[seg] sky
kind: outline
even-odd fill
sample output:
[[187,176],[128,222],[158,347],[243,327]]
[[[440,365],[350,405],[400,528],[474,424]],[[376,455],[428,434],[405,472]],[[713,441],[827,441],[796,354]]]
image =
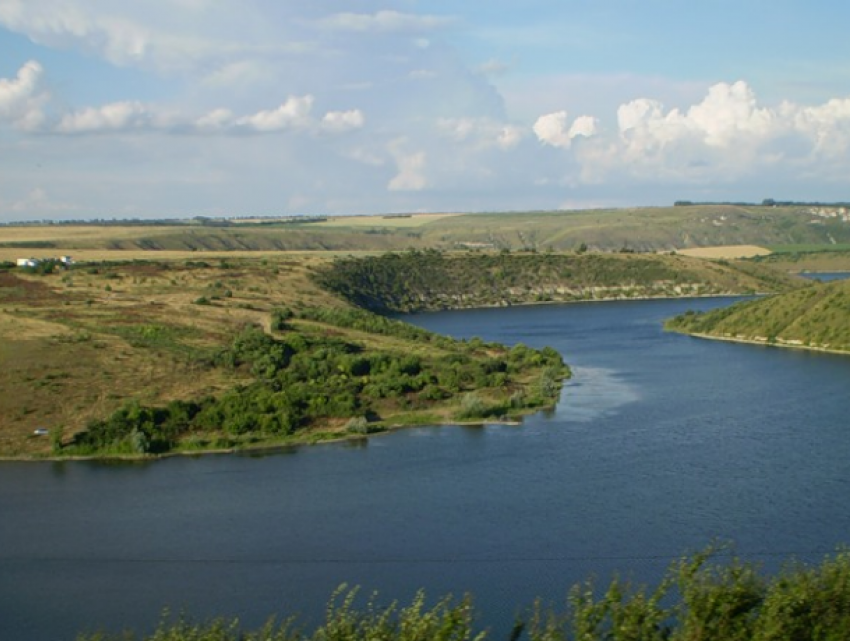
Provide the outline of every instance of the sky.
[[294,0],[0,0],[0,222],[45,220],[504,211],[666,205],[675,201],[850,200],[850,50],[846,35],[850,3],[837,0],[545,0],[432,1]]

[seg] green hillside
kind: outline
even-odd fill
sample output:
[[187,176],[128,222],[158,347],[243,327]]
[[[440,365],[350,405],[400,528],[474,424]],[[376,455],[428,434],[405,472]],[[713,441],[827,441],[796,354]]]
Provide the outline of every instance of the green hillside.
[[0,457],[140,455],[314,442],[327,439],[352,438],[402,425],[517,420],[524,414],[555,404],[568,371],[557,351],[516,345],[510,348],[474,338],[466,342],[444,337],[353,307],[308,280],[311,271],[328,260],[316,257],[235,260],[211,264],[201,261],[94,263],[40,269],[0,267]]
[[509,305],[537,302],[740,294],[783,291],[801,286],[799,280],[763,266],[745,262],[708,261],[676,255],[626,254],[470,253],[447,255],[435,251],[411,252],[373,257],[341,258],[314,273],[318,284],[360,307],[382,312],[403,312],[449,308]]
[[837,281],[829,283],[816,283],[799,290],[767,298],[739,303],[726,308],[703,313],[688,312],[666,322],[666,329],[685,333],[725,339],[844,352],[850,352],[850,281]]
[[584,210],[530,211],[423,215],[355,216],[247,220],[121,221],[109,224],[57,224],[2,227],[0,249],[63,248],[71,253],[82,250],[211,251],[278,251],[282,250],[371,251],[403,250],[410,248],[564,251],[584,246],[591,250],[671,251],[688,248],[735,245],[829,247],[850,243],[850,216],[843,207],[733,205],[729,204],[699,204],[683,206]]

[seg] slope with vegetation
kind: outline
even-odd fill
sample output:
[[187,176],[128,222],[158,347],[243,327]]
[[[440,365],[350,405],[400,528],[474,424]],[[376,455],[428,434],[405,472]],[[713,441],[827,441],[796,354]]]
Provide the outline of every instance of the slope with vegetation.
[[[304,442],[366,434],[398,424],[496,420],[514,420],[522,414],[554,403],[568,370],[554,349],[536,350],[519,345],[509,348],[479,340],[455,341],[355,308],[313,284],[307,275],[323,258],[285,258],[257,260],[152,262],[80,264],[50,272],[10,267],[0,274],[0,451],[5,455],[124,455]],[[50,436],[34,435],[35,430],[46,430]]]
[[237,220],[201,219],[178,221],[115,221],[110,224],[55,224],[0,227],[0,259],[10,255],[7,250],[23,251],[51,247],[71,253],[109,251],[379,251],[434,248],[444,250],[465,249],[567,251],[583,246],[596,251],[673,251],[687,248],[738,245],[776,246],[806,244],[822,248],[850,242],[850,223],[843,207],[825,207],[800,204],[766,205],[717,203],[676,206],[585,210],[527,211],[446,215],[408,215]]
[[248,631],[236,620],[219,619],[205,623],[166,619],[152,635],[136,636],[126,632],[116,637],[101,633],[80,635],[79,641],[101,641],[143,639],[151,641],[415,641],[449,641],[526,638],[530,641],[841,641],[850,638],[850,555],[845,551],[824,559],[818,566],[790,565],[777,576],[767,578],[752,564],[733,559],[724,563],[710,560],[705,552],[674,563],[661,583],[653,590],[615,578],[604,590],[589,582],[571,588],[564,611],[535,605],[517,617],[512,630],[484,630],[469,596],[462,599],[443,598],[429,606],[422,591],[406,607],[359,601],[357,590],[340,589],[332,598],[324,621],[309,633],[293,619],[272,619],[258,631]]
[[798,281],[779,272],[749,263],[724,261],[714,262],[673,255],[629,254],[480,253],[447,255],[432,251],[413,251],[373,257],[338,258],[330,266],[316,270],[315,282],[358,306],[381,312],[404,312],[450,308],[517,304],[537,302],[738,294],[781,291],[800,286]]
[[0,454],[7,456],[136,454],[312,441],[360,434],[408,422],[437,423],[507,419],[554,402],[566,371],[556,353],[440,338],[367,313],[545,301],[739,293],[781,290],[795,286],[792,278],[754,264],[701,261],[684,257],[629,254],[554,254],[411,251],[372,257],[332,259],[324,255],[278,254],[254,258],[186,252],[183,259],[85,263],[38,268],[0,267],[0,436]]
[[800,290],[766,298],[738,303],[729,307],[702,313],[687,312],[668,321],[665,326],[669,330],[701,336],[731,340],[850,353],[850,281],[836,281],[829,283],[814,283]]

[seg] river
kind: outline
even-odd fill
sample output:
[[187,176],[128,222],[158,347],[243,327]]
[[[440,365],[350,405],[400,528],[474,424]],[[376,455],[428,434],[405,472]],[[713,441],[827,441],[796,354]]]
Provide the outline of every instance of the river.
[[604,580],[617,570],[640,581],[654,581],[680,553],[701,549],[715,538],[734,542],[739,555],[774,568],[788,556],[815,561],[850,540],[849,408],[850,357],[703,340],[662,332],[661,320],[688,309],[706,309],[731,302],[723,298],[554,305],[433,313],[409,317],[410,322],[450,335],[558,348],[575,370],[554,412],[529,417],[522,426],[415,428],[376,437],[365,443],[302,447],[272,456],[224,455],[140,463],[2,463],[0,473],[0,638],[11,641],[72,639],[81,630],[153,629],[164,606],[197,617],[237,616],[254,628],[272,613],[300,614],[306,622],[318,620],[333,589],[344,582],[379,591],[379,601],[408,600],[419,587],[432,596],[472,592],[483,623],[504,639],[515,611],[530,606],[535,597],[561,604],[570,585],[593,574]]

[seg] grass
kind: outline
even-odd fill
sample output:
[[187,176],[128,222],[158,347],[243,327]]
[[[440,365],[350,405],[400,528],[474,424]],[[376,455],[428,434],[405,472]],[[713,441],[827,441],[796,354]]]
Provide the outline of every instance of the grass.
[[[3,243],[53,243],[55,247],[43,250],[27,249],[25,255],[72,255],[78,262],[69,270],[60,269],[49,275],[26,274],[16,269],[0,270],[0,427],[0,456],[47,455],[52,451],[47,438],[32,436],[37,427],[61,428],[68,439],[93,419],[105,417],[131,399],[152,405],[217,393],[245,381],[238,374],[208,367],[209,355],[243,324],[261,324],[268,330],[270,310],[280,307],[298,309],[347,306],[342,300],[316,286],[312,276],[339,257],[380,255],[373,240],[409,244],[407,218],[381,219],[400,228],[380,236],[340,229],[315,232],[317,223],[303,226],[313,242],[353,243],[359,250],[281,252],[276,250],[192,251],[188,249],[143,250],[138,246],[144,238],[179,244],[192,239],[241,235],[241,239],[292,235],[292,227],[201,228],[197,226],[0,226]],[[453,233],[464,235],[486,227],[491,219],[506,227],[540,223],[557,227],[572,219],[608,215],[603,212],[572,214],[556,212],[531,215],[470,215],[415,217],[424,238],[439,227],[453,246]],[[434,354],[439,348],[409,347],[395,337],[378,337],[350,330],[345,334],[369,348]],[[449,422],[457,408],[430,415],[413,408],[409,416],[387,415],[385,424]],[[677,256],[662,256],[675,270],[689,260],[707,277],[724,266]],[[629,261],[654,258],[606,253],[627,272]],[[534,302],[534,290],[512,292],[512,302]],[[16,259],[22,248],[0,248],[0,261]],[[611,213],[614,218],[632,216],[628,210]],[[517,255],[518,262],[527,261],[532,253]],[[452,255],[459,257],[471,255],[464,251]],[[193,304],[202,298],[208,305]],[[606,296],[602,289],[593,296]]]
[[[316,286],[310,277],[314,270],[329,263],[326,257],[280,254],[274,258],[216,260],[210,256],[195,260],[75,264],[71,269],[41,276],[13,269],[0,274],[0,394],[0,456],[49,456],[54,450],[51,439],[33,436],[36,429],[61,430],[66,445],[93,420],[105,419],[132,401],[148,407],[163,407],[173,400],[196,400],[210,395],[219,397],[226,391],[255,380],[248,371],[217,366],[216,356],[245,325],[259,325],[271,331],[271,311],[283,307],[297,310],[344,308],[348,304]],[[366,351],[438,359],[462,348],[436,344],[414,343],[404,337],[372,333],[329,323],[295,318],[287,322],[295,331],[310,336],[347,341]],[[238,448],[322,441],[346,436],[345,421],[331,418],[296,431],[295,437],[265,436],[266,440],[210,433],[188,441],[185,447],[190,451],[220,447]],[[430,398],[413,396],[403,402],[389,397],[375,401],[375,410],[381,418],[376,427],[452,421],[457,409],[451,401],[435,409]],[[127,444],[120,444],[116,450],[99,454],[128,455]]]
[[666,326],[672,330],[718,338],[845,353],[850,352],[850,325],[847,320],[850,309],[850,281],[838,281],[830,283],[814,283],[803,289],[784,294],[737,304],[729,307],[700,314],[689,313],[669,320]]
[[[68,436],[83,428],[89,419],[106,416],[131,398],[154,404],[220,391],[240,382],[234,375],[206,367],[203,358],[243,323],[267,322],[269,310],[285,301],[292,306],[337,305],[341,304],[318,290],[306,279],[313,259],[276,258],[268,261],[231,259],[233,266],[225,268],[212,259],[209,267],[187,267],[184,262],[130,263],[119,265],[78,265],[70,271],[47,275],[0,274],[0,338],[0,455],[49,454],[48,439],[31,437],[36,427],[60,425]],[[232,297],[216,299],[201,312],[190,301],[209,292],[217,281],[232,287]]]
[[253,223],[244,221],[228,226],[204,226],[189,221],[168,225],[37,225],[0,227],[0,261],[46,252],[81,256],[94,261],[102,255],[83,253],[115,251],[144,252],[156,251],[161,257],[170,259],[184,256],[184,252],[226,252],[327,251],[346,252],[438,248],[445,250],[485,248],[517,250],[526,249],[565,251],[585,244],[592,250],[672,251],[690,248],[749,245],[766,246],[784,252],[796,248],[850,247],[850,224],[837,219],[822,219],[814,226],[807,207],[771,207],[724,205],[698,205],[678,207],[653,207],[565,211],[529,211],[471,214],[416,214],[404,217],[382,216],[337,216],[319,222]]
[[850,251],[850,243],[838,243],[834,244],[795,244],[773,245],[769,246],[769,250],[776,254],[793,254],[802,253],[825,252],[846,252]]

